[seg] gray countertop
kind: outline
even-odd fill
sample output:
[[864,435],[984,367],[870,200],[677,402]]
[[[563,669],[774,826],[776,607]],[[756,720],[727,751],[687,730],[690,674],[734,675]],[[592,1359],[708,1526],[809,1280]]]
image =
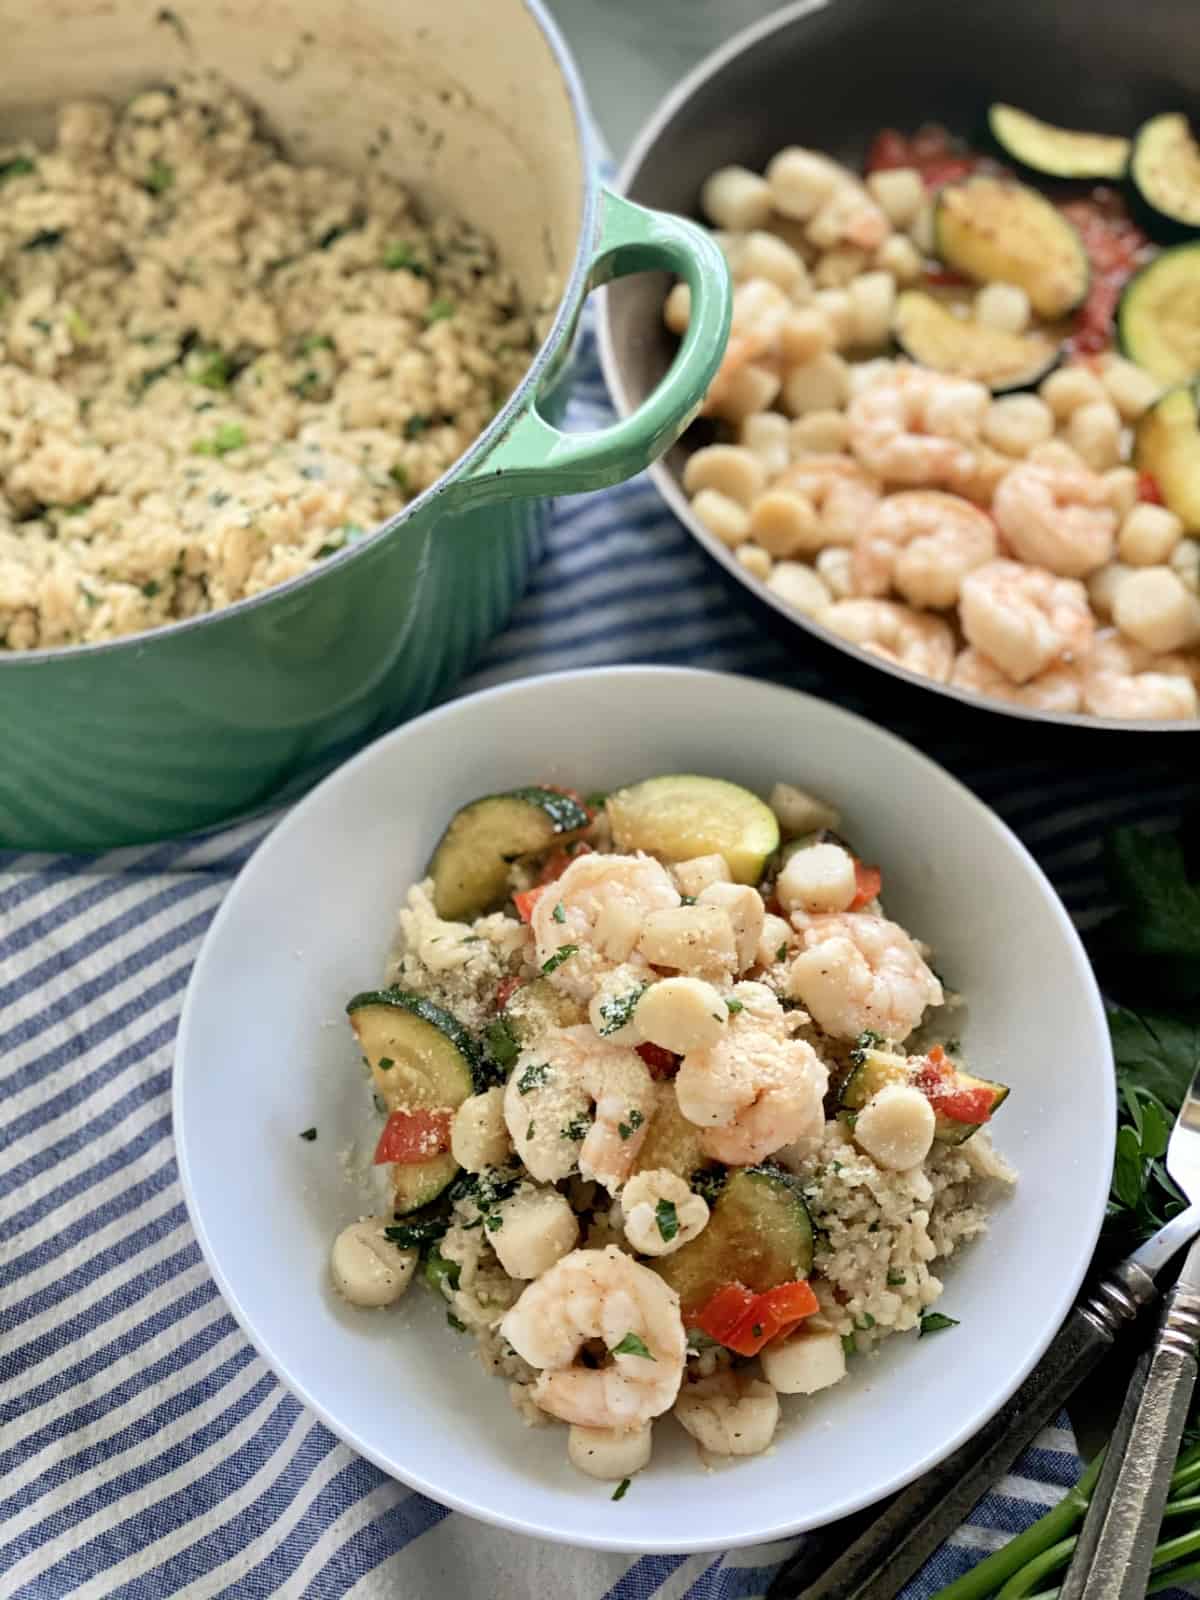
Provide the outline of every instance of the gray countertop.
[[777,0],[547,0],[548,7],[563,31],[581,69],[594,115],[613,155],[620,161],[637,131],[667,92],[687,71],[723,41],[741,29],[780,8]]

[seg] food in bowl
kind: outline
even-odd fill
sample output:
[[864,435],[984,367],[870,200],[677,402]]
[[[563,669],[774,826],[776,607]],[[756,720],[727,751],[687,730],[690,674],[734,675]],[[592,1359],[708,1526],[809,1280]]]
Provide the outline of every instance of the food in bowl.
[[382,1209],[345,1227],[332,1246],[332,1278],[347,1300],[374,1308],[398,1301],[419,1273],[529,1422],[565,1421],[571,1462],[596,1478],[627,1479],[649,1461],[653,1420],[671,1411],[707,1456],[749,1456],[768,1448],[780,1418],[779,1395],[810,1395],[841,1381],[851,1358],[898,1332],[944,1329],[952,1320],[928,1311],[943,1291],[930,1266],[985,1231],[990,1202],[1015,1179],[986,1128],[1008,1090],[969,1071],[937,1020],[956,1008],[918,941],[883,913],[884,878],[837,834],[838,814],[800,789],[779,783],[768,801],[722,778],[680,775],[647,778],[601,797],[540,785],[480,798],[456,812],[435,851],[425,880],[410,887],[382,988],[356,995],[347,1008],[381,1120],[370,1136]]
[[[737,281],[731,344],[705,404],[718,436],[688,457],[682,482],[696,516],[778,600],[883,659],[977,695],[1046,711],[1131,719],[1188,719],[1200,713],[1200,433],[1192,381],[1200,371],[1200,324],[1194,314],[1200,243],[1157,249],[1150,233],[1200,226],[1200,198],[1188,192],[1200,155],[1182,117],[1153,118],[1132,141],[1051,127],[1010,106],[995,105],[989,120],[998,155],[971,149],[939,127],[879,133],[859,174],[815,150],[785,147],[758,173],[733,165],[711,174],[700,197]],[[673,332],[688,325],[687,288],[677,284],[663,310]],[[1113,186],[1130,169],[1133,200]]]
[[453,215],[420,216],[406,187],[386,173],[386,144],[370,149],[364,171],[352,175],[290,160],[259,130],[247,104],[216,76],[198,71],[138,95],[119,110],[98,99],[62,105],[54,149],[0,148],[0,648],[15,650],[91,643],[205,613],[298,576],[369,531],[434,482],[486,426],[530,363],[535,331],[489,241]]

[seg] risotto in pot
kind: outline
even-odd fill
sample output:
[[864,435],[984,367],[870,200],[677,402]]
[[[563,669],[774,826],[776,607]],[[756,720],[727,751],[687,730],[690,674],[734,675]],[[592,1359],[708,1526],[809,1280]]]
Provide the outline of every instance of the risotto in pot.
[[299,575],[369,531],[434,482],[481,432],[524,374],[535,334],[489,241],[459,218],[421,216],[404,186],[386,173],[386,141],[357,175],[292,163],[257,128],[249,107],[212,75],[195,74],[141,94],[120,110],[97,100],[63,105],[54,148],[0,147],[0,649],[70,646],[141,631],[222,607]]

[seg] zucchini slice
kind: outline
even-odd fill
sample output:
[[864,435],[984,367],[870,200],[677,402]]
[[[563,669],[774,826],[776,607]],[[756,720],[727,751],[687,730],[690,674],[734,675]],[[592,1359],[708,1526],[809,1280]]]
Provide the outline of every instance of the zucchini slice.
[[428,870],[434,881],[435,904],[439,916],[453,920],[467,920],[502,903],[508,893],[508,866],[519,857],[541,852],[587,827],[590,819],[587,810],[574,798],[544,787],[530,787],[477,799],[456,812],[435,851]]
[[[915,1077],[913,1064],[907,1056],[873,1048],[855,1051],[856,1064],[842,1086],[839,1109],[845,1113],[861,1110],[878,1090],[891,1083],[910,1083]],[[949,1117],[935,1109],[935,1139],[942,1143],[956,1145],[966,1142],[995,1112],[1010,1092],[1007,1086],[975,1076],[956,1066],[945,1086],[951,1093],[978,1093],[981,1105],[986,1104],[988,1114],[975,1123]]]
[[564,1028],[587,1022],[587,1009],[580,1002],[565,994],[545,977],[539,977],[514,990],[504,1009],[503,1017],[518,1043],[523,1047],[551,1028]]
[[1005,153],[1033,172],[1048,177],[1114,181],[1123,177],[1129,161],[1131,141],[1124,137],[1064,129],[1041,120],[1009,104],[995,102],[988,110],[988,125],[992,136]]
[[1123,353],[1167,385],[1184,383],[1200,373],[1200,241],[1165,249],[1130,278],[1122,292],[1117,311],[1117,334]]
[[689,1183],[694,1173],[713,1164],[702,1149],[703,1130],[683,1117],[671,1086],[667,1085],[654,1112],[634,1165],[634,1172],[666,1169]]
[[1138,468],[1151,474],[1157,483],[1168,508],[1181,518],[1188,533],[1200,533],[1200,406],[1195,388],[1181,387],[1170,390],[1143,414],[1136,427],[1134,442],[1134,462]]
[[938,253],[947,266],[980,282],[1004,282],[1024,288],[1037,315],[1053,320],[1066,315],[1086,299],[1090,278],[1090,263],[1079,232],[1045,197],[1025,185],[1002,179],[980,176],[941,189],[935,209],[935,235]]
[[1144,123],[1135,134],[1129,166],[1129,175],[1137,195],[1152,215],[1170,230],[1200,231],[1200,149],[1187,116],[1182,113],[1163,113]]
[[669,863],[709,854],[722,854],[736,883],[758,884],[768,859],[780,844],[779,824],[770,808],[752,792],[725,780],[688,775],[651,778],[608,795],[607,810],[617,848],[623,851],[641,850]]
[[902,351],[920,365],[942,372],[978,380],[996,394],[1033,387],[1057,365],[1061,352],[1059,345],[1039,332],[1021,335],[994,329],[972,319],[956,316],[945,304],[920,291],[907,290],[898,297],[892,330]]
[[[351,1025],[370,1068],[374,1084],[389,1110],[422,1108],[455,1110],[472,1093],[479,1052],[468,1034],[451,1015],[423,997],[395,988],[358,994],[346,1005]],[[392,1165],[394,1211],[399,1214],[418,1209],[437,1197],[454,1178],[459,1166],[449,1152],[441,1153],[424,1162]]]
[[731,1170],[702,1234],[673,1254],[649,1263],[679,1294],[684,1314],[699,1309],[723,1285],[734,1281],[761,1293],[780,1284],[809,1277],[812,1265],[814,1231],[798,1180],[782,1170],[771,1166]]

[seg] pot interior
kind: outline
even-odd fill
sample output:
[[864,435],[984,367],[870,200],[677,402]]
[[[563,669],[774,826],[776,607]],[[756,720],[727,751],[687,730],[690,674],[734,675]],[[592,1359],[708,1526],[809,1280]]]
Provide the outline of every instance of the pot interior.
[[56,109],[64,100],[100,96],[117,102],[191,67],[213,68],[254,106],[290,158],[354,171],[372,162],[408,184],[427,211],[452,210],[492,236],[529,309],[553,305],[568,275],[578,244],[583,206],[585,149],[567,82],[540,23],[522,0],[220,0],[178,0],[167,9],[146,0],[57,0],[45,7],[0,0],[0,141],[23,137],[52,141]]

